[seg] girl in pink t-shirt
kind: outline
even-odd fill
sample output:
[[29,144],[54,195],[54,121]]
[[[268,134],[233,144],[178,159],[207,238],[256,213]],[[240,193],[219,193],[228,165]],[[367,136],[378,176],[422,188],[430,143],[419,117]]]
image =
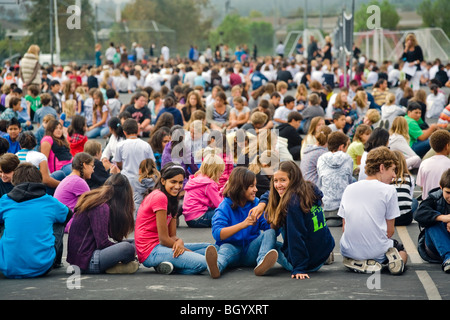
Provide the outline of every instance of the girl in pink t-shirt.
[[178,212],[178,194],[182,189],[185,176],[185,171],[183,167],[178,164],[168,162],[161,170],[161,175],[156,184],[154,189],[145,197],[140,206],[137,215],[135,229],[135,243],[137,255],[140,263],[149,268],[154,267],[157,272],[168,274],[175,272],[182,274],[197,274],[203,272],[207,268],[204,253],[209,244],[203,243],[185,244],[182,239],[178,238],[176,234],[176,219]]

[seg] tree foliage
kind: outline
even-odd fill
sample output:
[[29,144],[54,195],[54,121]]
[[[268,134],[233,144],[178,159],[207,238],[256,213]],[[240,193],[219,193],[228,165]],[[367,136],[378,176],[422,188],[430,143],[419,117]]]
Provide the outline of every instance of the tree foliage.
[[[209,0],[136,0],[127,4],[122,11],[122,19],[128,22],[133,21],[149,21],[153,20],[175,31],[177,45],[179,50],[187,49],[190,45],[197,44],[201,41],[206,39],[211,26],[211,20],[204,19],[201,9],[209,5]],[[154,41],[148,40],[148,44]],[[155,34],[148,37],[155,37]]]
[[209,41],[212,46],[215,46],[221,43],[226,44],[232,49],[239,45],[245,44],[250,45],[256,44],[261,52],[271,51],[273,46],[273,40],[274,30],[272,24],[264,21],[250,21],[249,19],[242,17],[238,14],[231,14],[226,16],[220,25],[214,30],[210,32]]
[[422,18],[424,27],[437,27],[442,28],[445,33],[450,36],[450,1],[446,0],[439,0],[433,1],[429,0],[425,0],[420,3],[417,12]]
[[[92,8],[89,0],[81,0],[80,29],[68,29],[67,21],[72,14],[66,12],[69,5],[75,5],[75,0],[66,0],[64,4],[58,3],[57,7],[58,13],[58,25],[61,49],[61,59],[79,60],[88,59],[92,57],[94,50],[94,41],[93,28],[95,21]],[[31,4],[28,8],[28,18],[25,25],[32,34],[29,38],[24,41],[29,44],[39,44],[42,53],[50,53],[50,21],[49,17],[50,9],[48,0],[31,0]],[[55,39],[54,41],[54,49],[55,47]]]

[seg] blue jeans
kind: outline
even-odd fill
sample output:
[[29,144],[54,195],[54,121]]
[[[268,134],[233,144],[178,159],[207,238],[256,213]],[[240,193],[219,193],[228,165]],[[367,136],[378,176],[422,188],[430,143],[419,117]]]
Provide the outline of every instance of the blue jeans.
[[446,228],[446,224],[442,222],[438,222],[432,226],[425,229],[425,243],[428,248],[433,251],[439,254],[443,262],[450,259],[450,235]]
[[422,141],[418,140],[411,147],[416,154],[421,158],[423,158],[428,151],[429,151],[431,147],[429,141],[429,139]]
[[178,257],[173,257],[173,252],[171,248],[158,244],[151,252],[148,258],[142,263],[147,268],[156,267],[163,262],[170,262],[174,267],[174,272],[181,274],[198,274],[207,269],[206,261],[204,256],[206,248],[211,244],[208,243],[189,243],[184,245],[184,247],[192,251],[186,251]]
[[103,137],[107,135],[110,131],[108,126],[104,127],[97,127],[91,130],[86,132],[86,135],[88,139],[90,139],[98,137],[98,136]]
[[211,227],[211,222],[215,212],[215,208],[208,208],[208,209],[203,215],[198,218],[194,220],[186,221],[186,223],[189,227],[194,228],[204,228]]
[[276,233],[274,229],[268,229],[260,234],[260,235],[249,244],[247,248],[246,248],[228,243],[221,244],[218,251],[218,265],[221,274],[227,267],[236,267],[240,266],[249,267],[254,267],[262,261],[267,252],[276,247]]
[[[54,171],[54,172],[50,174],[50,177],[56,180],[61,181],[66,177],[66,174],[61,170],[57,170],[59,171]],[[48,194],[53,196],[56,189],[57,188],[51,188],[47,186],[46,189]]]
[[87,270],[82,270],[83,273],[88,273],[95,274],[102,273],[121,262],[125,264],[135,260],[135,248],[133,240],[127,240],[114,244],[106,248],[99,250],[95,250],[91,258],[89,266]]

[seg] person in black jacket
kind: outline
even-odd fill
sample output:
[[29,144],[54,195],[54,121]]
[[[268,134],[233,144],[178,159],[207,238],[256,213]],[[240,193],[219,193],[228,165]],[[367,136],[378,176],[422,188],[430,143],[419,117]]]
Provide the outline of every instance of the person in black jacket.
[[277,126],[278,134],[281,137],[287,139],[287,147],[292,156],[294,161],[300,160],[300,152],[302,143],[302,139],[300,135],[297,130],[299,127],[303,118],[301,114],[297,111],[293,111],[288,114],[287,123],[283,123]]
[[450,273],[450,168],[443,173],[440,182],[440,187],[430,191],[428,197],[420,205],[414,216],[415,219],[423,229],[419,236],[418,249],[420,256],[425,260],[432,263],[441,263],[443,272]]

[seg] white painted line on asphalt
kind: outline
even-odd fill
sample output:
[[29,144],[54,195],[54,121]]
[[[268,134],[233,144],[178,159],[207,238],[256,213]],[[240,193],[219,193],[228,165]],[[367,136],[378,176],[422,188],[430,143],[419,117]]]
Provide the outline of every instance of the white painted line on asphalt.
[[441,297],[437,288],[435,284],[427,272],[418,270],[416,273],[423,286],[425,290],[429,300],[442,300],[442,297]]
[[415,263],[419,264],[423,263],[423,261],[418,252],[416,246],[412,240],[405,226],[397,226],[396,229],[401,241],[404,246],[406,251],[409,256],[411,263]]

